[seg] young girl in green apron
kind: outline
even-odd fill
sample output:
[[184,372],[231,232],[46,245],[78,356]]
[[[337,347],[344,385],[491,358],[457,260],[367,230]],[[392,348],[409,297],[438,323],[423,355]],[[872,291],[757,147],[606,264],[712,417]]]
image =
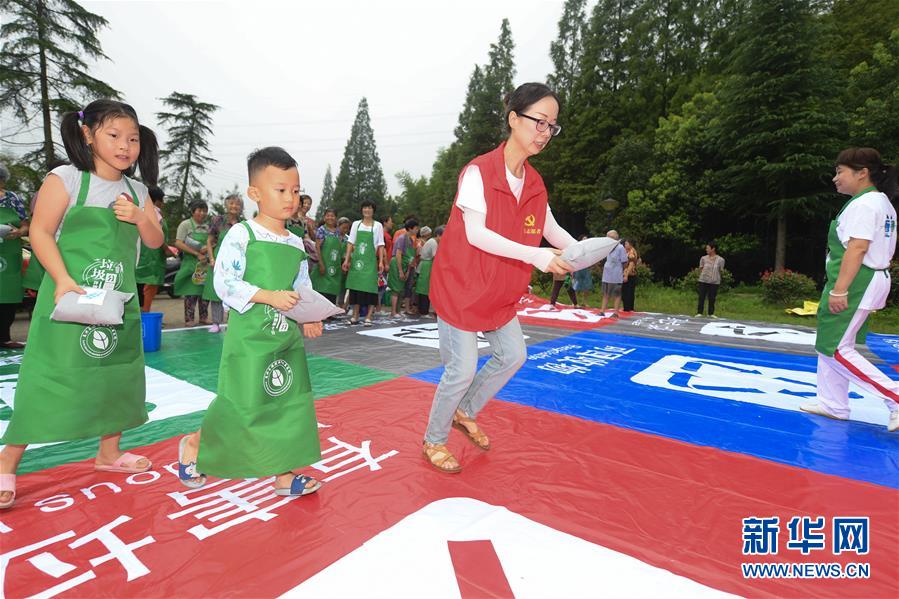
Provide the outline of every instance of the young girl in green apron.
[[103,287],[136,293],[134,270],[140,241],[154,249],[164,242],[153,205],[146,201],[147,187],[128,178],[136,162],[144,182],[155,184],[158,172],[157,143],[152,131],[140,125],[132,107],[112,100],[98,100],[76,113],[63,115],[61,134],[71,165],[54,169],[42,185],[29,236],[45,271],[33,316],[17,386],[12,417],[1,443],[7,444],[0,456],[0,507],[9,507],[14,500],[15,472],[27,444],[66,441],[100,436],[101,440],[94,466],[99,471],[134,473],[148,470],[152,464],[144,457],[120,451],[120,432],[146,422],[144,365],[138,300],[134,297],[126,304],[122,326],[89,326],[50,320],[50,315],[59,299],[68,292],[84,293],[83,286]]
[[816,349],[818,353],[817,382],[817,403],[802,405],[804,411],[844,421],[850,417],[849,384],[853,383],[882,398],[890,412],[887,426],[890,433],[899,429],[899,382],[892,380],[861,355],[855,348],[856,343],[865,343],[866,321],[870,312],[883,308],[891,287],[889,265],[896,248],[896,211],[889,201],[897,195],[896,167],[884,165],[878,152],[870,148],[850,148],[841,152],[836,161],[836,174],[833,179],[837,192],[850,197],[831,224],[829,229],[826,268],[827,281],[819,304]]
[[374,219],[375,203],[365,199],[361,204],[362,220],[355,221],[352,225],[348,239],[342,269],[347,272],[346,287],[350,291],[349,301],[354,311],[350,323],[357,324],[361,305],[367,305],[368,309],[364,324],[371,327],[374,307],[377,303],[378,283],[378,272],[385,268],[383,225]]
[[314,478],[293,472],[320,460],[321,454],[312,392],[302,337],[318,337],[322,332],[322,322],[304,324],[302,334],[297,324],[279,313],[294,306],[298,300],[297,287],[310,285],[302,240],[285,229],[285,222],[299,202],[299,176],[295,161],[281,148],[263,148],[249,156],[250,186],[246,194],[260,206],[256,218],[234,226],[225,236],[214,271],[215,289],[231,310],[220,364],[217,396],[205,414],[200,431],[184,437],[179,444],[179,478],[186,487],[197,488],[205,484],[207,475],[228,478],[275,476],[274,491],[279,495],[304,495],[316,491],[321,485]]
[[212,315],[212,325],[209,329],[209,333],[219,333],[224,322],[224,308],[221,300],[215,291],[212,272],[224,239],[231,227],[245,220],[243,213],[244,206],[242,197],[236,194],[227,196],[224,201],[225,214],[213,218],[209,228],[209,236],[206,242],[206,246],[210,270],[205,282],[202,295],[202,299],[209,301],[210,310]]
[[6,184],[9,178],[9,172],[4,165],[0,165],[0,224],[6,232],[0,232],[0,349],[21,349],[23,344],[11,341],[10,330],[15,318],[16,310],[23,300],[22,268],[22,245],[21,238],[28,235],[29,223],[24,204],[15,193],[6,190]]
[[318,263],[311,270],[311,280],[314,289],[323,295],[333,303],[336,303],[342,282],[342,274],[341,263],[343,254],[342,249],[341,235],[337,227],[337,217],[334,209],[326,209],[324,216],[324,224],[317,228],[315,235],[319,259]]
[[[190,327],[200,324],[210,324],[208,320],[208,301],[201,298],[208,274],[207,240],[209,233],[207,218],[208,206],[204,201],[193,201],[189,206],[191,217],[181,222],[177,228],[175,246],[181,250],[181,263],[174,280],[173,288],[175,294],[183,297],[185,326]],[[199,321],[194,321],[195,307],[199,302]]]

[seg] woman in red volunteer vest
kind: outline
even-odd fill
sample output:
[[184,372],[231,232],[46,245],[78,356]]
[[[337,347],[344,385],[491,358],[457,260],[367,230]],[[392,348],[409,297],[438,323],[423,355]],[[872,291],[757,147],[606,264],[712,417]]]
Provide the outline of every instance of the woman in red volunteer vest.
[[[510,136],[497,149],[473,159],[461,172],[457,194],[431,273],[430,296],[438,318],[440,351],[445,370],[435,394],[424,439],[423,456],[434,468],[447,473],[459,472],[461,467],[446,445],[451,426],[459,430],[482,451],[490,448],[490,441],[474,420],[478,414],[523,364],[526,358],[526,345],[516,314],[518,301],[527,290],[532,268],[559,274],[573,270],[559,256],[560,250],[538,247],[544,236],[553,247],[563,249],[576,241],[557,224],[548,205],[546,188],[540,175],[526,160],[542,151],[561,128],[557,123],[560,106],[558,95],[541,83],[526,83],[507,96],[505,110]],[[484,332],[494,353],[490,360],[477,372],[479,330]]]

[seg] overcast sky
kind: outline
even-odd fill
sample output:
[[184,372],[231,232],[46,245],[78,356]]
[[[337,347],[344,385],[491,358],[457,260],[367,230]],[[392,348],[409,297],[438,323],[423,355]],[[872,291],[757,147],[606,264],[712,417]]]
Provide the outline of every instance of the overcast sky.
[[[110,21],[100,36],[104,52],[113,60],[95,64],[94,75],[116,87],[136,110],[142,122],[158,130],[154,114],[163,108],[158,99],[174,91],[189,93],[222,107],[215,115],[212,154],[218,161],[202,180],[215,197],[237,183],[242,191],[246,186],[245,156],[256,147],[282,145],[299,161],[301,183],[317,204],[326,168],[330,163],[335,180],[359,100],[367,96],[377,146],[390,193],[399,193],[395,174],[404,169],[416,176],[429,174],[439,148],[449,145],[473,66],[486,63],[489,45],[497,40],[502,19],[509,18],[515,44],[516,84],[534,80],[544,81],[552,66],[548,54],[562,11],[563,0],[352,1],[290,2],[259,0],[229,1],[82,1],[85,7]],[[7,116],[2,120],[6,132],[12,124]]]

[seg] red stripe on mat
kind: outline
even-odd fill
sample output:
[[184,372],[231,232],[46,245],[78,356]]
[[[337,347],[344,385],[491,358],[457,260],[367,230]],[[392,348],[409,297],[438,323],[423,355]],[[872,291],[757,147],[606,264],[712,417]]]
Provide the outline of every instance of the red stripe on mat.
[[447,543],[462,599],[479,599],[483,598],[514,599],[514,595],[512,591],[492,542],[488,540],[477,540],[475,541],[448,541]]

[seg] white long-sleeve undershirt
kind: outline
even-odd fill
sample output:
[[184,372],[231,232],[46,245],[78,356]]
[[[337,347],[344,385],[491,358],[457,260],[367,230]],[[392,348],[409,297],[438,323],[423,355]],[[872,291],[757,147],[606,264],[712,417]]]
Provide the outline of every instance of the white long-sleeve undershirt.
[[[456,204],[462,209],[467,240],[471,245],[491,254],[519,260],[531,264],[545,273],[555,254],[550,248],[533,247],[518,243],[500,235],[486,226],[487,211],[483,188],[483,183],[478,167],[470,166],[463,175]],[[574,238],[557,223],[548,205],[543,231],[544,238],[555,248],[564,249],[575,242]],[[506,173],[510,186],[518,201],[523,187],[523,180],[515,178],[507,168]]]

